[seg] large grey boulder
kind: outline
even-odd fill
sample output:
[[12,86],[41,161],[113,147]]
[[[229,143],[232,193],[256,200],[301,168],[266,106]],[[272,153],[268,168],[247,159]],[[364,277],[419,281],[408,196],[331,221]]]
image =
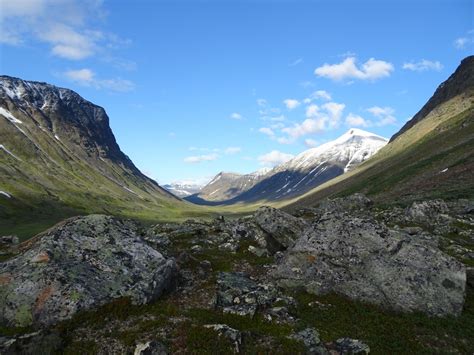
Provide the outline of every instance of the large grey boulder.
[[272,275],[282,287],[304,287],[308,292],[319,294],[334,292],[354,299],[372,303],[400,311],[421,311],[433,316],[457,315],[461,313],[464,301],[466,280],[466,271],[464,265],[442,252],[431,243],[420,240],[400,231],[393,231],[369,217],[360,218],[344,213],[333,212],[324,214],[314,222],[285,254]]
[[166,259],[156,250],[147,245],[139,236],[134,223],[124,222],[104,215],[92,215],[84,217],[77,217],[65,221],[33,239],[26,251],[14,258],[0,265],[0,324],[10,326],[47,325],[69,318],[78,311],[95,307],[117,298],[128,297],[136,304],[143,304],[153,300],[174,285],[177,269],[174,259]]
[[443,200],[440,199],[436,200],[429,200],[423,201],[413,202],[411,206],[406,209],[406,214],[409,219],[415,222],[424,223],[429,223],[444,217],[445,219],[449,217],[445,215],[449,212],[447,204]]
[[258,209],[255,213],[253,218],[258,227],[259,227],[266,233],[267,249],[272,253],[279,251],[285,250],[293,245],[296,239],[301,236],[303,230],[307,227],[306,223],[303,219],[297,218],[278,209],[266,206],[265,206]]

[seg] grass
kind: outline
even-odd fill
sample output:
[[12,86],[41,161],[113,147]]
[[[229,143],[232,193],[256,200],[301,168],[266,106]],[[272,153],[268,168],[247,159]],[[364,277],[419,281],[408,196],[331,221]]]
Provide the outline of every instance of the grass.
[[[301,326],[312,326],[319,330],[324,341],[332,341],[338,338],[347,336],[361,340],[370,346],[371,354],[418,354],[451,353],[471,354],[474,350],[474,290],[468,289],[464,311],[460,317],[435,318],[417,313],[397,313],[383,310],[376,306],[352,301],[337,295],[316,296],[305,293],[298,293],[294,295],[299,306],[292,311],[302,322]],[[332,305],[322,308],[307,305],[315,301]]]

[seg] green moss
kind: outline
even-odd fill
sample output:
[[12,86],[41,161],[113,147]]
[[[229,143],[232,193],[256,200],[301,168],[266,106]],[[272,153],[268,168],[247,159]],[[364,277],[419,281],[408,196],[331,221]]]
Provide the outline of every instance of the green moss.
[[33,319],[32,315],[31,310],[27,305],[21,305],[17,310],[15,315],[15,319],[16,323],[19,327],[26,327],[30,325],[31,325]]

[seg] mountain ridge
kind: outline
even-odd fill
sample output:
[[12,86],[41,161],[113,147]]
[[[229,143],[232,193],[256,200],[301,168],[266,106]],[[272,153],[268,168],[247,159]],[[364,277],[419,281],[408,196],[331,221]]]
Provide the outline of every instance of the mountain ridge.
[[[378,135],[356,128],[352,128],[336,139],[317,147],[306,150],[290,160],[275,167],[263,175],[257,175],[256,179],[252,180],[253,173],[236,177],[233,175],[219,174],[213,179],[222,183],[218,185],[212,181],[207,185],[207,191],[184,198],[196,204],[207,204],[214,205],[223,204],[230,205],[237,202],[274,201],[289,198],[303,193],[324,182],[342,174],[356,166],[377,152],[381,147],[387,143],[387,139]],[[245,189],[232,185],[236,182],[240,183],[244,179],[251,183],[247,185]],[[222,190],[224,194],[217,194],[220,199],[212,197]],[[222,198],[230,195],[230,198],[222,199]],[[222,177],[225,181],[221,182]]]

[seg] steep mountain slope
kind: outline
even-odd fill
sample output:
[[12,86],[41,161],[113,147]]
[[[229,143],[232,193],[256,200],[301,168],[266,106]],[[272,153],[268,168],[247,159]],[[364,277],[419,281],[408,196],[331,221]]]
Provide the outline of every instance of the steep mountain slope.
[[4,192],[0,198],[0,228],[3,233],[13,225],[19,225],[24,221],[56,219],[73,214],[99,212],[139,217],[150,215],[179,213],[179,208],[187,205],[140,172],[126,155],[121,151],[109,126],[109,120],[104,109],[85,100],[73,91],[44,83],[26,81],[6,76],[0,76],[0,191]]
[[474,56],[465,58],[453,75],[439,87],[428,102],[402,130],[393,136],[390,143],[371,159],[350,172],[318,187],[300,198],[292,200],[285,207],[289,210],[315,204],[323,198],[336,195],[345,195],[355,192],[364,192],[380,203],[387,204],[399,203],[404,204],[423,198],[474,198]]
[[249,174],[240,174],[228,172],[221,172],[214,177],[207,185],[202,188],[200,192],[185,199],[189,201],[198,204],[216,204],[222,201],[226,201],[236,197],[246,191],[250,189],[267,176],[267,175],[271,169],[267,168],[263,168]]
[[[238,176],[223,174],[219,174],[207,187],[206,195],[202,192],[197,196],[191,196],[187,199],[192,202],[200,204],[230,204],[242,202],[271,201],[277,201],[301,195],[319,185],[350,170],[373,155],[387,143],[387,139],[359,129],[353,128],[337,139],[315,148],[310,149],[302,153],[285,163],[281,164],[257,179],[250,179],[250,175]],[[227,195],[219,195],[219,199],[212,196],[222,190],[232,192]],[[243,190],[236,182],[249,184]],[[218,184],[223,179],[224,189]]]

